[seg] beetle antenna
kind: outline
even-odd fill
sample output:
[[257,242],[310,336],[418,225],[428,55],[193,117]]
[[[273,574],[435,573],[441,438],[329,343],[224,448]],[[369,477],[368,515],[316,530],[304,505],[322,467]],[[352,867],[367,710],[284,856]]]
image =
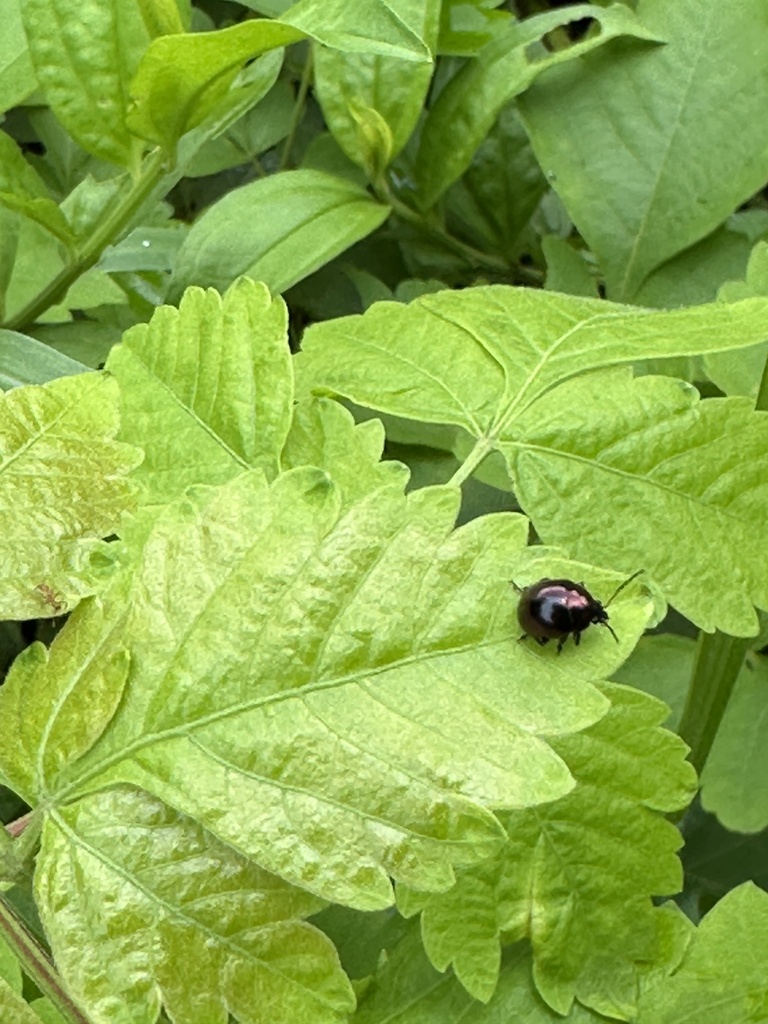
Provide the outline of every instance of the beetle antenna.
[[514,588],[518,593],[523,593],[523,588],[522,588],[513,580],[509,581]]
[[617,644],[619,644],[619,639],[612,627],[611,627],[607,621],[602,621],[601,624],[605,626],[609,631],[613,637]]
[[[645,571],[643,569],[639,569],[624,581],[619,586],[609,599],[602,607],[607,608],[626,586]],[[613,630],[611,630],[612,634]]]

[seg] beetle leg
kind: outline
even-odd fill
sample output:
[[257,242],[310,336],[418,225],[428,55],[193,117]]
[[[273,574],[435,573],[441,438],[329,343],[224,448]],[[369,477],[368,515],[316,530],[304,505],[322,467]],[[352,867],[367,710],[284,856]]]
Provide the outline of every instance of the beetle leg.
[[580,632],[576,632],[573,634],[574,638],[574,642],[576,646],[579,646],[580,642],[581,633]]
[[549,641],[550,637],[536,637],[536,640],[539,645],[542,646],[546,645]]
[[524,642],[524,641],[528,639],[528,634],[523,633],[518,639],[518,643]]
[[[569,633],[565,635],[559,639],[557,649],[558,655],[562,650],[564,645],[568,638]],[[578,634],[575,635],[578,636]]]

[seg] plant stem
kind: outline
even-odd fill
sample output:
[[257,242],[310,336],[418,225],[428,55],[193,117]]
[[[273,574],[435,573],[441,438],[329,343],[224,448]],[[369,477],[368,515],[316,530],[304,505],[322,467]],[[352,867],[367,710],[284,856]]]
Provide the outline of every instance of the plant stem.
[[700,775],[706,762],[738,675],[751,642],[749,638],[735,638],[719,632],[712,634],[701,631],[698,640],[697,651],[690,684],[678,732],[691,749],[689,759]]
[[403,220],[431,235],[443,245],[463,258],[471,265],[481,267],[495,273],[508,275],[511,269],[509,263],[501,257],[479,250],[455,237],[444,228],[427,220],[425,216],[412,208],[394,195],[386,183],[380,181],[375,187],[380,199],[392,207],[393,212]]
[[313,72],[313,50],[310,44],[293,110],[289,131],[284,144],[279,167],[280,172],[285,170],[289,163],[295,138],[304,110]]
[[49,957],[15,912],[4,899],[0,896],[0,933],[17,957],[24,971],[44,995],[48,997],[68,1024],[91,1024],[90,1020],[76,1005],[67,992]]
[[52,305],[61,300],[77,278],[97,262],[105,248],[121,234],[164,176],[166,156],[159,148],[149,156],[144,165],[143,171],[123,198],[114,209],[76,251],[74,258],[30,303],[1,326],[10,330],[23,331],[31,325]]

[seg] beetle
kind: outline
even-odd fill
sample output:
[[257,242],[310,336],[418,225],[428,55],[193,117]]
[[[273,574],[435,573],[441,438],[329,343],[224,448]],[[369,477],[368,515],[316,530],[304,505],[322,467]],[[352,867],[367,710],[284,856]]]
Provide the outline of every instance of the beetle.
[[543,579],[524,588],[519,587],[514,581],[510,581],[521,595],[517,610],[518,621],[524,632],[519,639],[523,641],[530,635],[541,645],[545,645],[551,639],[558,639],[557,654],[561,651],[569,635],[573,634],[575,646],[579,646],[581,633],[592,624],[604,625],[618,644],[618,637],[609,623],[606,609],[621,591],[644,570],[638,570],[622,583],[605,604],[593,597],[584,584],[565,579]]

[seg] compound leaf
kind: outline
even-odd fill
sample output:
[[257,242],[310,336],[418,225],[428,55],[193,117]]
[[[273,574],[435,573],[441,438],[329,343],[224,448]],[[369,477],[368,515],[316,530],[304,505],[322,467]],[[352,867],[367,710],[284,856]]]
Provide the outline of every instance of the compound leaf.
[[[390,875],[426,891],[451,887],[454,864],[472,864],[493,854],[503,835],[488,807],[520,807],[558,798],[573,786],[569,770],[543,737],[585,728],[604,713],[608,701],[564,658],[542,674],[542,659],[518,645],[506,568],[526,544],[527,522],[515,514],[484,517],[453,532],[459,496],[452,488],[428,488],[404,497],[401,484],[379,488],[340,513],[340,494],[321,470],[307,468],[284,472],[269,489],[260,471],[246,472],[220,488],[199,488],[138,525],[144,548],[126,560],[125,575],[114,583],[111,630],[93,645],[92,657],[107,665],[128,650],[131,668],[117,711],[92,748],[77,760],[48,766],[45,780],[52,807],[119,782],[139,784],[271,871],[324,897],[370,909],[391,903]],[[70,688],[81,665],[58,662],[59,687]],[[647,622],[648,608],[635,608],[634,634]],[[70,623],[53,643],[51,656],[65,643]]]
[[[668,600],[704,629],[752,636],[758,629],[753,603],[768,609],[768,551],[753,542],[761,534],[768,445],[766,418],[745,399],[698,401],[698,394],[686,383],[665,378],[631,379],[630,370],[587,376],[588,369],[642,359],[736,349],[763,341],[767,301],[761,298],[668,311],[641,310],[584,298],[502,287],[487,287],[425,296],[406,306],[387,302],[374,304],[364,315],[316,324],[308,330],[297,365],[299,389],[340,395],[377,410],[407,418],[462,427],[475,439],[470,467],[495,447],[505,452],[515,483],[515,493],[545,542],[563,547],[583,561],[606,564],[631,572],[642,566],[660,582]],[[581,510],[593,492],[602,500],[590,503],[590,527],[585,530]],[[723,599],[710,601],[715,589]]]
[[404,899],[406,910],[422,904],[422,931],[427,952],[440,971],[451,965],[472,996],[488,1001],[499,978],[501,934],[507,942],[529,936],[533,947],[535,980],[541,994],[557,1012],[568,1014],[574,997],[602,1013],[624,1017],[633,1013],[639,965],[656,957],[657,934],[651,896],[674,893],[681,888],[682,872],[675,853],[681,842],[678,831],[658,813],[680,810],[695,792],[695,772],[685,760],[685,745],[673,734],[659,727],[666,710],[660,702],[629,688],[604,683],[601,690],[612,700],[609,714],[583,732],[552,741],[578,781],[573,791],[551,804],[501,816],[510,838],[498,858],[461,874],[455,889],[420,900]]
[[725,1019],[731,1024],[750,1024],[765,1020],[768,1003],[768,988],[763,951],[768,944],[768,895],[751,883],[745,883],[724,896],[706,916],[694,933],[687,951],[678,969],[669,976],[662,976],[641,995],[637,1024],[676,1024],[687,1019],[702,1024],[721,1024]]

